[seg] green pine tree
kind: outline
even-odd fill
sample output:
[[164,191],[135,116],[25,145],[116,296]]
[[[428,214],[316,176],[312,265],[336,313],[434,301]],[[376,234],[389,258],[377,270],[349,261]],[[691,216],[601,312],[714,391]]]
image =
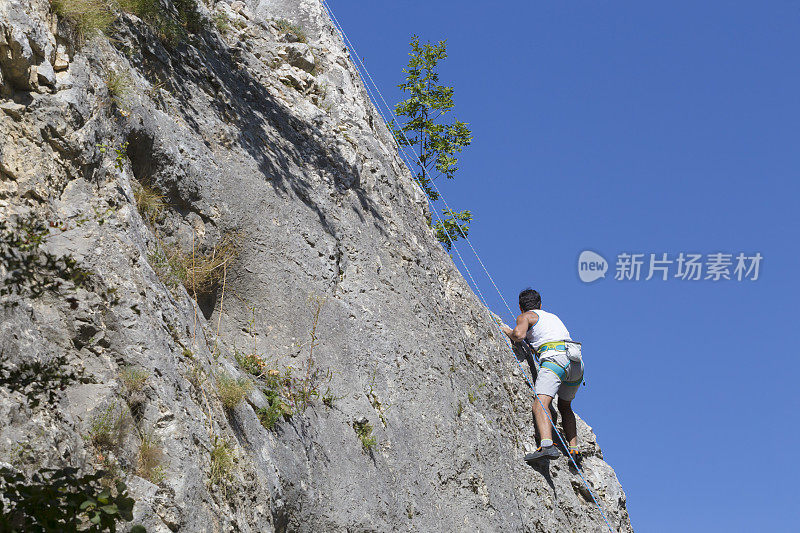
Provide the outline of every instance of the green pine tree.
[[[409,94],[409,98],[396,105],[396,114],[404,124],[394,132],[399,144],[412,147],[418,154],[416,178],[431,201],[439,200],[439,195],[432,185],[433,181],[442,176],[452,180],[458,169],[456,155],[472,142],[472,133],[466,123],[455,120],[449,123],[445,122],[445,116],[455,105],[453,100],[454,88],[439,85],[438,63],[447,57],[446,41],[441,41],[437,44],[426,43],[421,45],[417,36],[413,36],[408,66],[403,70],[407,79],[397,87]],[[438,239],[449,252],[453,241],[468,234],[472,215],[470,211],[455,212],[444,208],[442,220],[433,224],[429,217],[428,223],[435,231]]]

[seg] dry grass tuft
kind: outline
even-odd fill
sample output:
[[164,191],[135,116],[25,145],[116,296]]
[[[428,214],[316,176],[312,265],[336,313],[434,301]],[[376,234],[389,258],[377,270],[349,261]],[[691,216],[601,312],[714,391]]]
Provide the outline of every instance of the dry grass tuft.
[[164,456],[163,447],[152,434],[142,434],[137,457],[137,466],[136,473],[141,477],[155,484],[160,483],[165,477],[165,473],[163,468]]
[[[173,290],[181,282],[191,296],[197,297],[210,294],[224,278],[227,266],[238,256],[241,239],[240,234],[234,233],[225,236],[211,251],[204,253],[197,251],[184,252],[176,248],[167,254],[167,248],[163,243],[148,253],[148,260],[162,281]],[[164,207],[159,207],[155,204],[156,200],[151,198],[147,200],[143,199],[141,205],[149,205],[149,208],[139,208],[145,213],[155,214]]]
[[183,268],[183,283],[189,293],[198,295],[210,293],[218,282],[222,280],[226,266],[238,256],[241,237],[237,234],[228,234],[209,252],[203,255],[194,252],[182,256],[180,262]]
[[50,0],[53,10],[57,15],[70,21],[75,27],[82,38],[86,38],[97,32],[105,33],[114,21],[115,15],[110,3],[106,0]]
[[120,371],[119,376],[122,383],[128,393],[134,393],[140,391],[146,382],[150,374],[145,370],[138,367],[130,366]]
[[148,224],[152,225],[161,220],[164,210],[167,205],[164,200],[164,196],[160,194],[150,187],[144,184],[139,184],[134,191],[134,198],[139,212],[142,217]]
[[231,410],[238,406],[244,398],[252,389],[253,385],[250,380],[243,378],[236,380],[224,372],[217,375],[217,393],[223,405],[226,409]]
[[210,484],[215,485],[225,481],[229,481],[232,477],[234,465],[234,454],[233,449],[228,441],[222,438],[215,436],[213,442],[211,453],[211,457],[210,474],[209,478]]
[[105,81],[109,94],[118,107],[125,108],[134,85],[133,79],[128,71],[116,70],[111,69],[106,72]]

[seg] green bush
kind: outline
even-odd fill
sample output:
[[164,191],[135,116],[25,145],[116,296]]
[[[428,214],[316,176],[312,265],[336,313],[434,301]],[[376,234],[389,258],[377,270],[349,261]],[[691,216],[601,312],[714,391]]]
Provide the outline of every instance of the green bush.
[[[134,500],[127,495],[127,488],[123,482],[118,482],[113,491],[102,486],[103,472],[80,476],[76,468],[65,468],[57,470],[43,469],[35,473],[29,481],[21,474],[6,468],[0,468],[0,492],[4,496],[0,503],[0,530],[14,532],[62,531],[115,532],[119,521],[129,522],[133,520]],[[130,533],[144,533],[144,527],[134,526]]]
[[273,429],[279,420],[288,418],[292,416],[292,410],[280,397],[276,392],[267,390],[265,392],[270,406],[260,408],[257,412],[258,417],[264,427],[268,429]]
[[[57,256],[41,249],[49,237],[48,224],[32,215],[26,217],[0,221],[0,269],[6,272],[0,288],[0,296],[17,295],[28,298],[36,298],[47,292],[60,295],[69,287],[66,283],[71,282],[73,288],[82,287],[88,283],[91,276],[90,272],[77,266],[77,261],[70,255]],[[17,305],[14,301],[8,300],[2,305],[6,306]]]

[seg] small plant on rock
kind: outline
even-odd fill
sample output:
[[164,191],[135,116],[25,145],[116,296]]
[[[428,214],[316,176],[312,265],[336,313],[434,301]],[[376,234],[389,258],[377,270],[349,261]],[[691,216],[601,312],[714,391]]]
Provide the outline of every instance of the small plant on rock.
[[225,34],[231,29],[230,21],[227,15],[223,12],[219,11],[213,15],[212,20],[215,26],[220,33]]
[[263,426],[268,429],[273,429],[280,420],[291,417],[291,408],[287,405],[277,396],[268,397],[269,406],[258,409],[257,414],[258,417]]
[[364,417],[363,419],[358,420],[353,423],[353,427],[362,444],[363,449],[369,452],[376,446],[377,442],[376,438],[372,435],[373,427]]
[[120,108],[126,108],[128,99],[134,86],[133,80],[128,72],[117,70],[109,70],[106,74],[105,81],[109,94],[116,105]]
[[327,387],[326,391],[322,396],[322,401],[325,406],[329,408],[333,408],[335,406],[336,402],[344,398],[346,396],[336,396],[330,388],[331,387]]
[[97,145],[100,152],[104,154],[112,151],[115,153],[114,162],[114,167],[121,172],[124,170],[125,162],[127,159],[127,151],[129,143],[128,142],[124,142],[117,146],[106,143],[102,143]]
[[250,374],[256,377],[262,377],[268,369],[268,365],[261,355],[256,353],[246,354],[237,350],[234,350],[234,356],[241,369]]
[[180,286],[183,275],[183,268],[178,255],[167,255],[161,246],[148,250],[147,258],[149,263],[158,277],[166,287],[173,290]]
[[305,43],[308,41],[307,36],[303,29],[298,25],[291,22],[285,19],[278,19],[274,21],[279,31],[285,34],[290,34],[294,36],[298,42]]
[[91,420],[89,431],[87,438],[97,450],[116,450],[120,447],[126,436],[130,425],[130,421],[125,410],[115,402],[112,402],[103,409]]

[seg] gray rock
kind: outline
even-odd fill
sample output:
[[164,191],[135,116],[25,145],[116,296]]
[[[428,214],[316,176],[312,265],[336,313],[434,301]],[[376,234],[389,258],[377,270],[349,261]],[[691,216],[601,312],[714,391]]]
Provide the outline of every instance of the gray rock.
[[65,47],[63,45],[59,45],[57,51],[55,61],[53,64],[53,67],[56,72],[60,72],[66,70],[69,66],[69,57]]
[[5,101],[0,104],[0,109],[15,120],[20,120],[25,109],[24,105],[15,103],[12,101]]
[[[339,37],[317,0],[248,1],[253,18],[242,31],[248,45],[224,42],[216,31],[190,37],[178,46],[164,45],[143,22],[127,17],[115,24],[114,45],[102,37],[58,51],[71,36],[51,34],[45,0],[0,2],[0,64],[9,92],[0,103],[0,220],[31,212],[47,222],[46,251],[59,256],[69,253],[92,278],[79,290],[67,283],[56,292],[18,294],[0,308],[0,350],[3,366],[65,359],[59,371],[79,373],[93,382],[70,381],[34,406],[22,390],[0,386],[0,462],[23,461],[26,470],[69,464],[90,472],[99,467],[98,451],[118,465],[136,500],[135,519],[152,531],[601,531],[602,525],[584,486],[562,457],[545,469],[530,469],[521,458],[534,443],[530,393],[491,320],[425,222],[426,201],[397,153],[392,136],[371,103]],[[274,402],[264,380],[235,406],[222,406],[223,371],[236,379],[252,379],[236,360],[254,352],[279,375],[316,376],[307,406],[267,429],[261,421]],[[587,479],[617,531],[631,531],[623,491],[588,425],[580,421],[579,434]],[[228,235],[235,235],[239,255],[225,263],[223,277],[197,298],[179,282],[193,261],[209,252]],[[289,47],[304,56],[314,50],[315,77],[297,59],[282,61],[277,53],[287,46],[273,19],[287,19],[302,26],[309,44]],[[98,450],[86,437],[107,405],[114,405],[122,432],[113,451]],[[108,65],[130,74],[136,83],[121,106],[110,105],[105,80]],[[140,448],[147,434],[160,450],[163,478],[141,471]],[[39,94],[28,77],[46,63],[56,66],[56,90]],[[120,372],[129,366],[145,370],[146,378],[134,394]],[[365,446],[354,430],[354,420],[371,425],[375,446]],[[316,314],[313,297],[325,299]]]
[[316,67],[316,60],[309,46],[304,44],[296,44],[286,46],[279,52],[279,56],[290,65],[310,73],[314,71]]
[[55,86],[56,80],[56,74],[53,67],[48,60],[44,60],[44,62],[35,67],[36,69],[38,84],[52,87]]

